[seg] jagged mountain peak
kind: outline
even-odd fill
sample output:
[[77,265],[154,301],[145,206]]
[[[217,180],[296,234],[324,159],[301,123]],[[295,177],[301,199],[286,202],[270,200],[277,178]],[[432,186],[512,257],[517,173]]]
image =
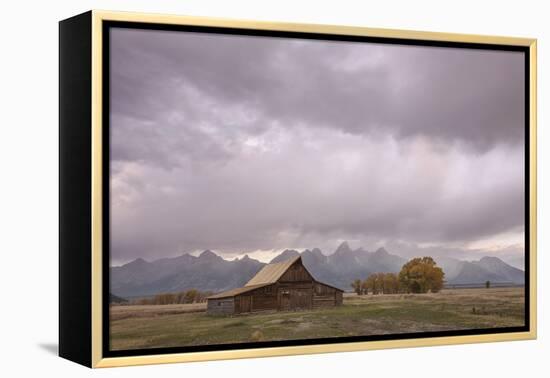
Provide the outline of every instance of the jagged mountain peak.
[[246,254],[239,260],[238,260],[239,262],[249,264],[263,264],[259,261],[261,260],[254,259],[256,258],[251,257],[247,254]]
[[324,256],[322,252],[319,248],[314,248],[310,251],[314,254],[318,255],[322,255]]
[[352,252],[352,251],[347,241],[345,241],[341,243],[335,251],[334,253],[335,255],[339,255]]
[[221,258],[221,257],[212,251],[210,250],[205,250],[198,256],[200,260]]
[[140,257],[124,265],[125,266],[130,266],[135,267],[145,265],[147,264],[147,261]]
[[479,261],[479,262],[494,263],[505,264],[505,262],[499,258],[494,256],[483,256]]
[[302,256],[307,257],[305,256],[310,257],[319,260],[319,259],[323,260],[327,258],[319,248],[315,248],[311,249],[307,249],[302,252]]
[[297,253],[299,252],[293,249],[286,249],[281,253]]
[[167,260],[184,261],[190,261],[196,259],[197,257],[192,255],[188,253],[184,253],[174,258],[159,259],[162,260]]

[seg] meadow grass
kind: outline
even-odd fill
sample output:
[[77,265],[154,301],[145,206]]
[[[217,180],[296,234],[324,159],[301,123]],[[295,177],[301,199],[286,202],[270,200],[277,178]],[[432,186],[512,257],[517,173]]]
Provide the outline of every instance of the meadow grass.
[[491,289],[461,289],[445,290],[435,294],[407,294],[358,296],[346,293],[343,306],[316,310],[261,313],[230,316],[216,316],[205,314],[204,306],[184,307],[188,305],[151,306],[111,306],[111,349],[115,350],[202,345],[264,341],[407,333],[417,332],[524,326],[524,288],[496,288]]

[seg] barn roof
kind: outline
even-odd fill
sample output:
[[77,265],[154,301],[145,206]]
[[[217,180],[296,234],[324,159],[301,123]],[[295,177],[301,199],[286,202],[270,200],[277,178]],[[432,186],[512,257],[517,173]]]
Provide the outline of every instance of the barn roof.
[[[266,286],[276,283],[287,270],[296,262],[301,259],[301,256],[297,256],[281,262],[267,264],[251,279],[245,284],[245,286],[233,289],[207,297],[207,299],[214,299],[231,297],[257,289]],[[327,284],[319,282],[314,279],[314,281],[343,292],[343,290]]]
[[231,297],[250,291],[269,285],[270,284],[257,284],[259,285],[254,285],[241,287],[233,289],[223,292],[207,297],[207,299],[215,299],[222,298]]
[[245,284],[245,287],[248,287],[256,285],[263,285],[275,283],[295,262],[301,259],[301,256],[297,256],[278,263],[273,263],[266,265],[250,280]]

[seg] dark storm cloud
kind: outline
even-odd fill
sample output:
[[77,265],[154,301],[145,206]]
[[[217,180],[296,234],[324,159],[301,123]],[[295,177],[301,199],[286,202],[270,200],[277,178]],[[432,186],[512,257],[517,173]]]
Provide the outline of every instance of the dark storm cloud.
[[235,253],[245,250],[328,245],[337,240],[404,240],[414,242],[457,243],[513,230],[523,233],[523,57],[520,53],[474,50],[276,39],[122,29],[114,29],[111,38],[111,97],[113,254],[119,259],[160,256],[198,249],[211,248]]
[[[182,35],[176,32],[159,32],[128,30],[115,30],[113,36],[112,62],[114,79],[112,84],[113,112],[133,116],[138,119],[158,121],[159,116],[176,113],[172,123],[198,123],[206,115],[195,108],[195,102],[210,101],[210,113],[215,113],[218,107],[251,108],[253,117],[266,118],[284,123],[299,122],[340,129],[346,132],[360,134],[384,131],[406,136],[422,134],[447,140],[458,139],[485,149],[500,141],[513,143],[522,140],[524,103],[522,88],[524,84],[522,54],[508,52],[324,42],[209,35],[205,34]],[[251,129],[261,132],[267,124],[251,124]],[[225,130],[232,128],[231,120],[226,120]]]

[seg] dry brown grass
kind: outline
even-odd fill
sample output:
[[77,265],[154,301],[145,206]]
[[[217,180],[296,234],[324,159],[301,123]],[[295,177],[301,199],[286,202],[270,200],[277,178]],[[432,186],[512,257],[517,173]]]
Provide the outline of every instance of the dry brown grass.
[[206,302],[201,303],[185,304],[154,305],[136,305],[114,306],[110,306],[110,315],[111,321],[114,321],[131,318],[145,318],[152,317],[154,318],[159,316],[183,314],[189,313],[202,312],[206,311]]

